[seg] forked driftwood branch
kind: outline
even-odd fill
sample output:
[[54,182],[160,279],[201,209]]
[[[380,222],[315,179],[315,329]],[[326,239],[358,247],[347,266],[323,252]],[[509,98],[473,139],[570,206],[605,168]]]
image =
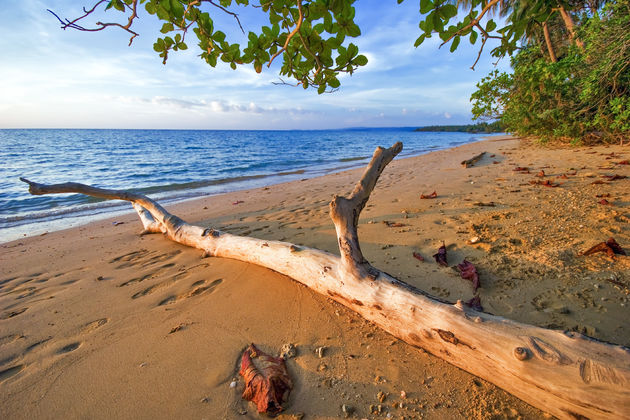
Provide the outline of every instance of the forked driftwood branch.
[[547,330],[467,308],[459,301],[455,304],[440,301],[370,265],[361,253],[357,232],[359,215],[385,166],[402,150],[402,144],[398,143],[388,149],[378,148],[357,186],[348,197],[334,197],[330,205],[331,214],[338,236],[341,257],[323,251],[283,242],[244,237],[189,224],[169,213],[157,203],[144,195],[121,191],[101,189],[75,183],[45,185],[22,179],[29,184],[31,194],[78,193],[104,198],[130,201],[140,216],[145,233],[161,232],[176,242],[203,250],[204,254],[250,262],[279,272],[348,307],[395,336],[500,387],[532,405],[558,417],[567,419],[586,418],[595,419],[630,418],[630,349],[598,341],[577,333]]

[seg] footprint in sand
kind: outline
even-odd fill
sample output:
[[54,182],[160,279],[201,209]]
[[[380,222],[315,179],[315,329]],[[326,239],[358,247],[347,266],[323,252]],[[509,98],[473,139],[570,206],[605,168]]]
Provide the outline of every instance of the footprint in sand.
[[81,334],[87,334],[92,332],[109,322],[109,318],[102,318],[88,323],[83,326],[80,331]]
[[24,365],[17,365],[0,371],[0,382],[3,382],[11,377],[12,377],[19,373],[24,367]]
[[161,275],[165,271],[169,268],[174,266],[176,264],[166,264],[155,270],[149,273],[139,277],[133,278],[118,285],[118,287],[123,287],[142,282],[148,279],[155,278]]
[[6,312],[1,315],[0,316],[0,320],[4,320],[7,319],[12,318],[21,314],[27,310],[29,308],[23,307],[25,308],[22,308],[11,311]]
[[80,342],[75,342],[67,345],[57,350],[55,353],[59,355],[68,353],[74,351],[80,347],[82,343]]
[[52,339],[52,337],[48,337],[44,339],[36,342],[30,345],[24,350],[24,354],[30,353],[31,352],[40,346],[46,343]]
[[144,249],[123,255],[110,260],[110,263],[121,263],[115,268],[120,269],[137,266],[145,267],[168,260],[181,253],[181,251],[177,250],[166,253],[159,253],[156,251],[149,251]]
[[132,299],[135,299],[152,294],[158,291],[168,287],[180,280],[189,276],[190,274],[187,272],[183,272],[174,276],[170,279],[161,282],[144,289],[136,293],[132,297]]
[[189,292],[180,294],[178,295],[170,296],[160,302],[157,306],[162,306],[172,304],[185,299],[205,293],[212,293],[216,287],[222,283],[223,279],[216,279],[206,286],[207,280],[201,280],[196,282],[191,285],[191,289]]
[[4,345],[12,343],[18,340],[19,339],[21,339],[26,338],[22,335],[14,334],[9,334],[0,337],[0,346],[4,346]]

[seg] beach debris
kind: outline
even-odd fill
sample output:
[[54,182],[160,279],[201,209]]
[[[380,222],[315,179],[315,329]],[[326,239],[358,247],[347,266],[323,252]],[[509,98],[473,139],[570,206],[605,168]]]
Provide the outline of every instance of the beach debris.
[[470,262],[464,259],[462,263],[458,264],[457,267],[460,271],[460,275],[463,279],[470,280],[473,286],[473,292],[476,292],[480,285],[479,277],[475,266]]
[[287,401],[290,391],[292,390],[293,384],[286,368],[285,362],[282,357],[274,357],[261,351],[252,343],[248,347],[244,352],[241,358],[241,363],[239,374],[244,378],[245,384],[245,388],[242,395],[242,398],[255,404],[259,413],[265,413],[271,415],[276,415],[283,410],[282,404]]
[[611,194],[609,193],[602,193],[604,194],[600,194],[596,195],[596,198],[610,198],[611,196]]
[[439,265],[444,266],[448,266],[447,259],[447,252],[446,247],[444,242],[442,242],[442,246],[439,248],[437,253],[433,255],[433,257]]
[[625,160],[621,161],[615,163],[618,165],[630,165],[630,161],[628,160]]
[[242,200],[238,200],[236,201],[235,201],[231,204],[236,205],[243,203],[245,202]]
[[413,252],[413,254],[412,254],[414,258],[418,259],[420,261],[425,261],[424,257],[419,253],[417,252]]
[[625,179],[628,177],[624,175],[613,174],[615,175],[603,175],[602,178],[604,178],[610,181]]
[[495,207],[495,203],[493,202],[474,202],[473,204],[474,206],[485,207]]
[[581,255],[586,256],[601,252],[607,253],[607,256],[613,259],[615,254],[623,255],[627,255],[625,251],[621,247],[615,240],[615,239],[611,237],[606,242],[602,242],[590,248],[582,253]]
[[232,388],[236,388],[238,384],[237,380],[235,379],[233,379],[230,383],[229,387]]
[[471,238],[470,238],[468,242],[470,244],[475,244],[479,242],[480,242],[480,238],[479,236],[475,236]]
[[406,391],[402,390],[400,393],[400,397],[401,399],[405,399],[407,398],[407,394]]
[[529,184],[535,185],[539,185],[547,187],[557,187],[561,185],[559,184],[551,182],[553,181],[547,180],[543,180],[545,181],[539,180],[533,180],[529,182],[531,183]]
[[381,223],[385,224],[388,227],[395,227],[393,228],[403,227],[407,225],[399,222],[393,222],[385,220]]
[[480,296],[478,294],[469,300],[463,303],[472,309],[479,312],[483,312],[483,308],[481,304]]
[[606,199],[604,198],[599,201],[598,200],[598,204],[605,205],[611,205],[611,203]]
[[280,354],[280,357],[284,359],[284,360],[288,360],[290,358],[294,358],[297,354],[297,350],[294,344],[290,343],[287,343],[282,346]]
[[111,225],[116,226],[124,224],[124,222],[119,221],[115,221],[111,223],[113,224]]
[[467,168],[472,166],[480,160],[486,153],[487,152],[482,152],[478,154],[469,159],[462,161],[461,164],[464,168]]
[[387,396],[387,394],[381,391],[379,391],[377,395],[377,398],[380,403],[382,403],[386,400]]
[[527,167],[522,167],[518,166],[514,168],[513,171],[524,174],[529,174],[530,172],[529,168]]
[[544,170],[539,170],[541,171],[537,173],[536,176],[539,177],[545,177],[546,175]]
[[326,348],[325,346],[320,346],[315,349],[315,352],[320,359],[324,357],[324,355]]
[[345,417],[347,418],[353,415],[355,411],[354,407],[350,406],[346,404],[343,404],[341,408],[342,408],[342,412],[343,412]]
[[427,195],[423,194],[420,195],[420,199],[434,199],[438,196],[436,191],[431,192],[433,193]]
[[178,325],[177,326],[172,328],[169,332],[169,334],[172,334],[179,331],[183,330],[185,328],[186,324],[183,323]]

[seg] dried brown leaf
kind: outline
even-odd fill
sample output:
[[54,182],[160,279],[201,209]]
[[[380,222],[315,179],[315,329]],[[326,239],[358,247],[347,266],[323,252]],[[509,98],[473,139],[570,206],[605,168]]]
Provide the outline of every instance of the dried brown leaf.
[[242,396],[245,400],[252,401],[256,406],[259,413],[265,413],[271,415],[276,415],[283,410],[282,404],[286,401],[293,386],[292,381],[288,374],[284,360],[280,357],[274,357],[263,352],[257,349],[255,345],[251,344],[244,352],[241,358],[241,365],[239,373],[244,379],[245,383],[245,388]]

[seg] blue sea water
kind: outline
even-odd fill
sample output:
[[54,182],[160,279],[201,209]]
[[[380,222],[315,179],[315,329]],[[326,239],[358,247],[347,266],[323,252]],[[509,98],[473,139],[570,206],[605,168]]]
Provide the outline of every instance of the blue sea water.
[[165,202],[175,201],[317,176],[365,165],[378,145],[388,147],[397,141],[403,141],[404,149],[400,156],[413,156],[478,140],[480,136],[464,133],[436,133],[414,132],[412,128],[281,131],[165,130],[0,129],[0,243],[24,236],[67,227],[130,210],[129,204],[102,200],[75,194],[33,196],[29,194],[27,185],[19,180],[21,176],[40,183],[79,182],[105,188],[134,190]]

